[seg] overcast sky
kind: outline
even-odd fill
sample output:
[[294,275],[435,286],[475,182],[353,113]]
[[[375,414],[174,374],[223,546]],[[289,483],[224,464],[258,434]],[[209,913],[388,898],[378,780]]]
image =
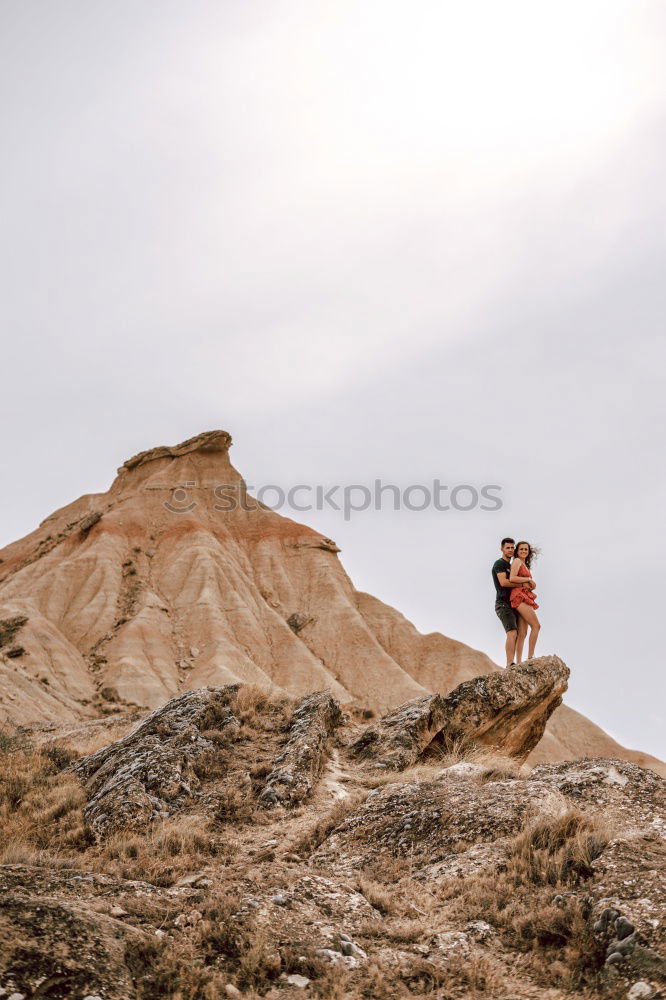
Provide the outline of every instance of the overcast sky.
[[332,509],[294,515],[335,538],[353,583],[403,611],[423,631],[439,630],[502,659],[503,631],[494,614],[490,568],[503,533],[529,538],[544,549],[534,568],[541,608],[541,652],[560,653],[573,670],[568,701],[626,744],[666,758],[664,657],[665,541],[664,407],[666,6],[662,0],[358,0],[226,0],[113,0],[0,0],[2,155],[0,160],[3,461],[1,545],[29,532],[49,513],[83,493],[107,490],[118,465],[137,451],[219,427],[233,434],[232,460],[251,485],[418,483],[501,485],[500,511],[362,511],[348,519]]

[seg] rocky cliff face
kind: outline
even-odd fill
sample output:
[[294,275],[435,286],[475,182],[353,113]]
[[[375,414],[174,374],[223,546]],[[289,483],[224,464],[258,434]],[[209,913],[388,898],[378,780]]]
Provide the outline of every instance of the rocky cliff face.
[[[336,543],[310,528],[275,513],[246,494],[243,479],[229,461],[230,435],[212,430],[173,447],[156,447],[125,462],[107,493],[84,496],[48,517],[35,532],[0,551],[0,722],[27,723],[88,719],[123,705],[154,709],[178,694],[207,685],[255,683],[272,692],[299,696],[325,688],[343,705],[356,703],[380,713],[415,697],[449,693],[458,683],[499,670],[484,654],[439,633],[421,635],[398,611],[355,589],[340,561]],[[582,716],[562,705],[552,717],[534,760],[572,758],[591,750],[659,767],[650,757],[622,748]]]

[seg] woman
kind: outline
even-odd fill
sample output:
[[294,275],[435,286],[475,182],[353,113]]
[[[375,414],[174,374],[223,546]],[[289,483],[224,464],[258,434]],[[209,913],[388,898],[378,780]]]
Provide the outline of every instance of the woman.
[[[520,586],[511,588],[510,597],[510,603],[513,609],[517,611],[519,616],[517,641],[516,646],[516,657],[517,663],[521,663],[524,642],[529,625],[530,633],[528,652],[528,659],[533,658],[540,627],[540,623],[535,612],[538,607],[534,590],[526,586]],[[532,560],[538,555],[538,550],[534,548],[526,541],[522,541],[517,544],[510,572],[510,582],[515,583],[519,582],[523,579],[531,579],[531,568]]]

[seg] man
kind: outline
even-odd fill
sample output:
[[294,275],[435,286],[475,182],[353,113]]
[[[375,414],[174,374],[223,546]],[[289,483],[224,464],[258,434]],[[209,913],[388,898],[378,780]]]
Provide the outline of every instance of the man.
[[509,595],[512,588],[520,585],[529,586],[534,589],[536,583],[532,579],[511,583],[510,578],[511,561],[515,550],[515,540],[509,537],[502,538],[501,547],[502,557],[494,562],[492,569],[492,576],[496,593],[495,610],[505,630],[506,640],[505,646],[507,667],[515,665],[515,655],[518,625],[518,614],[510,605]]

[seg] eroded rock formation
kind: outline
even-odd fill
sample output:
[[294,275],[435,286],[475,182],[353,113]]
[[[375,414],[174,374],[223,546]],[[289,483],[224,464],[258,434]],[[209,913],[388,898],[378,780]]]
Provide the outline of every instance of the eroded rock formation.
[[361,758],[370,758],[379,766],[399,771],[414,763],[429,749],[437,746],[446,749],[465,741],[500,747],[505,755],[524,759],[540,740],[550,716],[560,703],[567,686],[569,670],[559,657],[541,657],[502,672],[479,677],[461,684],[446,696],[436,695],[417,699],[395,709],[382,718],[376,725],[369,726],[352,745],[351,751]]
[[[354,587],[339,560],[336,542],[307,526],[273,512],[248,494],[244,480],[229,461],[230,434],[219,430],[201,434],[178,445],[148,449],[123,463],[108,492],[84,496],[47,517],[34,532],[0,551],[0,622],[22,622],[0,647],[0,722],[19,724],[72,722],[130,706],[154,709],[187,689],[254,682],[269,691],[301,697],[325,689],[343,705],[357,704],[381,713],[414,698],[449,694],[459,683],[499,671],[485,654],[438,633],[422,635],[399,612]],[[621,747],[588,720],[563,704],[554,712],[531,759],[538,761],[577,757],[584,753],[628,758],[646,766],[663,766],[647,756]]]
[[[204,688],[182,694],[155,711],[125,737],[76,762],[73,768],[84,783],[89,800],[83,812],[87,825],[98,839],[111,831],[145,828],[149,822],[180,812],[199,790],[198,762],[211,755],[221,761],[220,745],[234,744],[242,727],[235,708],[239,687],[234,685],[218,689]],[[446,698],[421,699],[400,707],[366,730],[351,746],[354,755],[372,758],[383,767],[401,770],[416,762],[426,748],[438,740],[442,747],[483,745],[488,744],[509,757],[525,757],[536,741],[566,686],[568,671],[562,661],[551,657],[496,675],[461,684]],[[343,721],[340,706],[327,691],[306,696],[293,710],[287,740],[274,761],[258,800],[265,806],[295,804],[311,795],[329,756],[331,737]],[[400,809],[389,810],[397,821]],[[219,779],[220,766],[212,768]]]
[[467,778],[461,781],[458,774],[449,777],[445,768],[436,780],[417,780],[388,785],[370,792],[363,806],[351,813],[331,835],[314,857],[318,863],[336,864],[347,870],[357,870],[381,856],[406,855],[418,866],[430,865],[461,854],[463,845],[493,844],[491,867],[496,863],[498,842],[519,830],[528,816],[559,816],[567,810],[565,798],[539,781],[524,782],[512,779],[481,784]]
[[126,737],[78,761],[74,769],[85,785],[89,800],[84,812],[85,821],[98,839],[111,831],[143,828],[154,819],[167,817],[182,808],[185,801],[191,798],[200,783],[196,773],[196,763],[205,755],[217,752],[217,744],[211,738],[211,734],[231,739],[240,730],[240,723],[230,707],[238,687],[230,686],[222,689],[201,689],[182,694],[154,712]]
[[[28,897],[24,894],[3,894],[0,900],[0,977],[9,969],[9,975],[22,981],[24,970],[30,969],[32,981],[42,996],[61,997],[83,997],[102,994],[115,1000],[133,1000],[136,996],[136,985],[143,968],[148,966],[157,951],[155,937],[138,928],[81,904],[77,901],[42,896]],[[14,995],[25,995],[14,990]],[[6,991],[3,996],[12,996]]]
[[304,699],[294,712],[288,741],[284,749],[276,759],[260,798],[261,802],[266,805],[283,804],[294,804],[311,794],[313,788],[320,776],[327,758],[327,753],[331,736],[342,721],[342,714],[339,705],[328,692],[318,692]]

